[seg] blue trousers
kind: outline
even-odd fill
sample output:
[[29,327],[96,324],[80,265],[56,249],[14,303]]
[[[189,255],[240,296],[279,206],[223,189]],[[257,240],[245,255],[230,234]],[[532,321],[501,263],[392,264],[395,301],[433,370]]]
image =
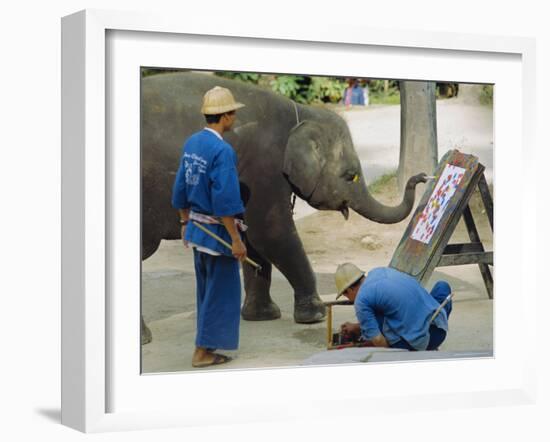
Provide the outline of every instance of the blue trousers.
[[[429,329],[430,339],[426,350],[436,350],[442,344],[446,337],[447,332],[444,330],[439,328],[432,324]],[[405,349],[411,351],[417,351],[408,342],[401,338],[400,340],[389,346],[392,348],[396,348]]]
[[238,262],[235,258],[226,256],[214,256],[193,249],[196,279],[197,329],[195,344],[197,347],[218,348],[229,350],[238,349],[239,339],[240,307],[241,301],[241,287]]
[[[435,350],[442,344],[446,337],[447,332],[431,324],[429,330],[430,338],[427,350]],[[438,281],[431,290],[430,294],[440,305],[444,300],[451,292],[450,285],[444,281]],[[402,339],[391,345],[392,348],[399,348],[413,351],[417,351],[408,342]],[[447,314],[448,319],[452,310],[452,299],[443,308]]]
[[[444,301],[447,296],[451,293],[451,287],[447,282],[443,281],[438,281],[431,290],[430,294],[440,305]],[[447,314],[447,319],[450,315],[452,310],[452,299],[443,308]]]

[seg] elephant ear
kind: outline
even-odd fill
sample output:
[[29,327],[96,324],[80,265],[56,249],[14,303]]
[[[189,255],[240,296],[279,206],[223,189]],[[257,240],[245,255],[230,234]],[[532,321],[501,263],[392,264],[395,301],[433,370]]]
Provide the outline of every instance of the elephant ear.
[[315,122],[309,121],[303,121],[293,128],[290,133],[286,147],[283,166],[283,172],[293,187],[294,191],[302,198],[307,200],[313,192],[320,178],[321,172],[325,161],[323,157],[321,148],[320,137],[322,130],[322,126]]

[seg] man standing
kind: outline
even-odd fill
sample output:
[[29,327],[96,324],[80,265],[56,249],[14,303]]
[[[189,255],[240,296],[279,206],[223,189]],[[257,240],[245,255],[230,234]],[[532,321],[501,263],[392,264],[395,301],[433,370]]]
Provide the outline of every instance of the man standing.
[[388,347],[412,350],[437,350],[446,337],[448,329],[448,320],[452,307],[450,299],[434,318],[434,314],[451,293],[450,285],[444,281],[438,281],[429,294],[412,276],[391,268],[374,268],[365,278],[365,273],[352,263],[345,263],[338,266],[335,276],[335,280],[338,294],[337,298],[343,295],[353,302],[359,323],[346,323],[342,325],[342,332],[355,336],[361,336],[376,347]]
[[[185,245],[193,248],[196,279],[197,301],[197,331],[192,362],[193,367],[204,367],[228,362],[232,359],[224,354],[215,353],[215,349],[233,350],[238,348],[241,294],[241,289],[238,260],[246,259],[247,251],[239,233],[235,216],[245,211],[240,194],[237,167],[237,156],[233,149],[221,136],[230,130],[236,120],[236,110],[245,105],[236,102],[228,89],[216,86],[204,95],[201,111],[205,116],[207,125],[204,129],[192,135],[184,145],[180,164],[173,187],[172,206],[178,209],[182,229],[182,237]],[[197,227],[190,220],[199,223],[232,245],[231,251]]]

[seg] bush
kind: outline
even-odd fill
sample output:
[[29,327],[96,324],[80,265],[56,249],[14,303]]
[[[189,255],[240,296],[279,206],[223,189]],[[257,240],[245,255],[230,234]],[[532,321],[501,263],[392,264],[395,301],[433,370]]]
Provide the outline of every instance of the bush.
[[344,81],[327,77],[311,77],[311,83],[308,89],[306,98],[307,98],[308,103],[338,103],[343,97],[344,92],[346,88],[346,84]]
[[255,84],[269,88],[275,92],[280,94],[297,102],[305,104],[320,103],[337,103],[342,99],[344,91],[346,87],[346,82],[342,79],[327,77],[314,77],[294,75],[268,75],[243,73],[223,72],[216,72],[216,75],[241,81]]
[[301,91],[302,88],[299,82],[303,82],[304,78],[300,76],[288,75],[282,75],[280,76],[275,76],[269,83],[271,89],[275,92],[285,96],[298,102],[307,102],[304,95],[304,91]]
[[239,72],[224,72],[218,71],[220,72],[215,72],[215,75],[226,78],[234,79],[249,83],[258,84],[262,74],[253,73]]
[[370,80],[369,85],[369,104],[380,104],[391,105],[400,104],[399,80]]
[[343,80],[327,77],[315,77],[286,75],[280,76],[273,76],[269,83],[272,90],[285,96],[299,103],[307,104],[322,103],[337,103],[342,99],[346,84]]
[[381,92],[377,92],[371,93],[369,90],[369,104],[399,105],[400,103],[400,95],[399,91],[392,90],[387,93]]
[[142,78],[148,77],[153,75],[157,75],[166,73],[177,72],[186,72],[187,70],[180,69],[176,68],[141,68],[141,74]]
[[[215,71],[214,75],[253,84],[270,89],[299,103],[306,104],[339,103],[343,98],[344,92],[347,86],[347,79],[338,77],[307,76],[293,75],[280,75],[238,72]],[[368,82],[370,104],[379,104],[394,105],[400,103],[399,80],[381,80],[373,79]],[[142,77],[171,72],[182,72],[187,70],[177,69],[142,68],[141,73]],[[492,101],[492,88],[491,90],[491,103]]]
[[493,85],[484,85],[481,92],[480,99],[480,103],[486,105],[492,105],[493,103]]

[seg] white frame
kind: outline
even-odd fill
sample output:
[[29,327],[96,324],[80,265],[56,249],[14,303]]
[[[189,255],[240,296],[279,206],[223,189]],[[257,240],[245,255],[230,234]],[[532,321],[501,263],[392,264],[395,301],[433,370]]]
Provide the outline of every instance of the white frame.
[[[207,424],[200,416],[183,416],[176,410],[165,412],[106,413],[106,394],[109,388],[106,375],[108,361],[106,335],[108,310],[106,304],[106,245],[108,240],[106,226],[106,126],[105,38],[107,30],[140,31],[215,36],[224,36],[367,45],[386,47],[419,48],[516,54],[522,57],[522,88],[523,96],[522,142],[523,174],[529,174],[535,163],[534,134],[535,45],[532,39],[408,31],[401,32],[367,29],[360,27],[337,27],[329,31],[304,27],[286,30],[252,23],[235,24],[213,18],[206,23],[193,22],[182,25],[177,17],[107,11],[87,10],[62,18],[62,59],[62,143],[62,423],[85,432]],[[420,408],[428,409],[436,396],[438,406],[443,408],[494,405],[501,403],[533,403],[535,390],[534,363],[532,359],[526,362],[523,373],[499,390],[479,390],[456,394],[444,393],[411,397]],[[535,280],[524,277],[522,281],[523,306],[535,303]],[[275,408],[267,411],[280,419],[312,416],[292,406],[285,412]],[[398,406],[393,395],[379,399],[376,410],[406,410],[405,406]],[[527,193],[524,188],[521,194],[525,208],[536,207],[536,195]],[[533,355],[535,339],[525,339],[525,355]],[[534,222],[536,213],[530,208],[523,219],[524,223]],[[316,417],[322,416],[321,400],[313,399]],[[526,245],[537,243],[527,235],[535,235],[535,228],[523,235]],[[534,337],[534,324],[524,324],[527,337]],[[333,401],[323,417],[329,417],[337,403]],[[265,416],[252,413],[248,420],[263,420]],[[525,245],[522,249],[522,258],[533,252]],[[522,275],[530,274],[524,258]],[[240,404],[238,409],[251,408],[253,404]],[[370,407],[362,407],[365,413]]]

